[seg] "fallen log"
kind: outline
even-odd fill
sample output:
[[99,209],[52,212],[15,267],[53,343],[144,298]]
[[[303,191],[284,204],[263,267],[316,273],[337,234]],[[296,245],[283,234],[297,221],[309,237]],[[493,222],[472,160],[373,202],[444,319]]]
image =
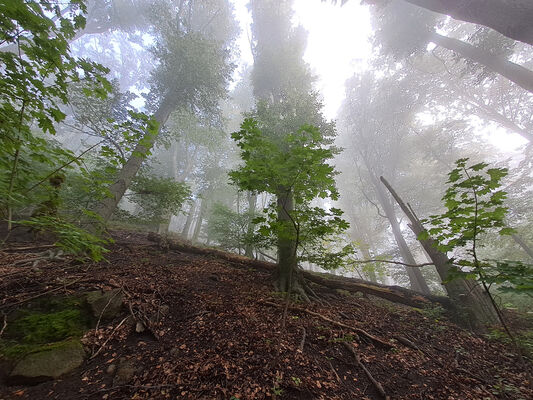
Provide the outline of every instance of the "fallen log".
[[333,275],[312,273],[304,270],[303,275],[308,281],[333,289],[340,289],[352,292],[358,292],[382,298],[394,302],[418,308],[424,307],[436,303],[448,308],[452,307],[450,301],[447,297],[431,295],[424,295],[418,292],[398,286],[388,286],[353,278],[338,277]]
[[[350,292],[357,292],[375,296],[394,302],[417,308],[422,308],[437,303],[446,308],[452,308],[449,298],[441,296],[429,295],[424,295],[418,292],[397,286],[386,286],[354,278],[339,277],[331,274],[320,274],[307,271],[302,271],[303,277],[309,281],[322,286],[332,289],[339,289],[346,290]],[[247,257],[230,253],[217,249],[194,246],[186,242],[165,238],[155,233],[148,233],[148,240],[160,244],[169,249],[194,254],[216,257],[241,266],[252,267],[270,272],[274,272],[277,264],[264,261],[251,259]]]

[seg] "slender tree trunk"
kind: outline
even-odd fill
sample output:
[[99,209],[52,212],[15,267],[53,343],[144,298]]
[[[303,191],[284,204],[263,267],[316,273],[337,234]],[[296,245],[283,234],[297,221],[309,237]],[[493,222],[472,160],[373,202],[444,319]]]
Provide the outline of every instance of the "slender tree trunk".
[[[498,322],[498,317],[496,311],[492,305],[490,298],[475,281],[462,279],[454,279],[448,282],[448,276],[452,263],[445,253],[439,251],[434,240],[430,238],[428,239],[418,239],[435,266],[439,275],[448,294],[456,309],[460,312],[466,308],[467,315],[459,315],[462,320],[468,322],[473,328],[478,329],[484,325]],[[410,221],[409,226],[418,238],[422,232],[426,231],[421,222],[412,211],[402,200],[386,180],[385,178],[381,177],[382,181]],[[470,310],[474,312],[467,312]]]
[[[368,266],[370,267],[365,271],[365,274],[371,282],[376,283],[377,283],[377,279],[373,264]],[[362,255],[364,260],[368,260],[372,259],[369,249],[369,246],[366,244],[362,244],[360,247]]]
[[[145,136],[139,141],[132,154],[118,174],[117,180],[108,188],[112,197],[105,197],[96,208],[96,212],[102,219],[105,224],[110,219],[118,204],[137,173],[147,153],[154,145],[157,136],[150,132],[146,132]],[[157,134],[165,124],[171,113],[175,108],[175,101],[167,97],[162,102],[158,110],[154,113],[153,117],[159,123]]]
[[201,203],[200,209],[198,215],[193,233],[192,240],[193,243],[197,242],[201,229],[204,217],[207,210],[207,207],[208,203],[205,197],[200,199]]
[[[249,192],[248,195],[248,210],[249,220],[247,230],[247,236],[250,237],[253,233],[254,229],[254,225],[252,222],[253,215],[255,214],[257,199],[257,195],[253,193]],[[253,247],[251,244],[247,243],[245,247],[245,256],[252,258],[253,256]]]
[[429,39],[437,45],[453,51],[466,58],[485,66],[491,70],[501,75],[528,91],[533,93],[533,71],[507,60],[507,59],[491,54],[481,49],[463,41],[438,34],[434,31]]
[[513,234],[512,237],[513,239],[532,260],[533,258],[533,249],[531,249],[523,239],[517,234]]
[[181,235],[184,239],[188,239],[190,228],[196,212],[197,201],[193,201],[190,208],[186,221],[182,230]]
[[172,215],[165,215],[163,221],[159,223],[158,230],[158,234],[163,235],[167,235],[169,231],[170,223],[171,223]]
[[293,277],[296,266],[296,242],[293,237],[294,235],[294,227],[290,217],[290,213],[294,208],[294,202],[292,193],[280,189],[280,193],[277,197],[278,215],[278,220],[284,227],[283,232],[278,234],[278,262],[277,275],[275,284],[278,291],[287,292],[291,290],[293,283]]
[[425,0],[404,0],[410,3],[432,11],[450,16],[455,19],[482,25],[489,27],[512,39],[533,45],[533,2],[530,0]]
[[[373,176],[372,181],[376,189],[378,195],[378,199],[390,223],[392,231],[399,249],[403,262],[407,264],[417,264],[415,259],[410,250],[404,238],[396,216],[394,208],[380,184]],[[406,267],[407,274],[408,274],[412,290],[418,291],[425,294],[431,294],[430,290],[426,282],[419,269],[416,268]]]

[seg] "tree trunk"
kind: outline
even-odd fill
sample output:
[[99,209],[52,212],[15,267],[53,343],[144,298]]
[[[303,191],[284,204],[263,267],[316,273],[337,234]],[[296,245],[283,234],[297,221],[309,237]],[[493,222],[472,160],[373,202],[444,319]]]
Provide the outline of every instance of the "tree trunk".
[[528,91],[533,93],[533,71],[509,61],[506,59],[489,53],[468,43],[457,39],[444,36],[433,31],[429,39],[437,45],[448,49],[457,53],[462,56],[480,64],[501,75]]
[[297,259],[296,258],[296,248],[297,244],[294,238],[295,229],[290,217],[290,213],[294,208],[293,194],[282,189],[277,197],[278,215],[278,222],[282,224],[283,230],[278,233],[278,262],[277,275],[275,284],[278,291],[289,292],[292,288]]
[[[376,189],[378,195],[378,199],[390,223],[392,231],[400,252],[403,262],[407,264],[417,264],[404,238],[396,216],[394,208],[380,184],[373,176],[372,181]],[[425,294],[429,294],[430,290],[419,269],[415,268],[405,267],[410,281],[411,289]]]
[[197,242],[201,229],[204,217],[207,210],[207,207],[208,203],[205,197],[200,199],[201,203],[200,210],[197,219],[193,233],[192,240],[193,243]]
[[[104,223],[108,222],[127,189],[130,185],[133,179],[137,173],[147,153],[154,145],[157,136],[147,131],[143,137],[139,142],[119,173],[116,181],[108,188],[112,197],[107,197],[100,202],[95,211],[102,219]],[[167,121],[171,113],[175,108],[175,102],[167,97],[162,102],[158,110],[154,113],[153,118],[159,123],[157,134]]]
[[[474,281],[459,279],[447,280],[449,271],[453,264],[444,252],[439,251],[434,240],[430,238],[428,239],[418,239],[435,266],[446,290],[450,298],[456,309],[460,312],[464,310],[467,315],[459,315],[459,318],[471,324],[472,328],[479,329],[486,324],[498,323],[498,317],[487,293]],[[409,226],[414,233],[419,238],[420,234],[426,231],[421,222],[412,211],[402,200],[386,180],[384,177],[379,177],[410,221]]]
[[[248,195],[248,214],[250,219],[248,223],[247,232],[247,236],[250,237],[253,233],[254,229],[254,225],[252,222],[253,215],[255,214],[257,199],[257,194],[249,192]],[[253,247],[251,243],[247,243],[245,247],[245,256],[252,258],[253,256]]]
[[190,228],[191,225],[195,215],[196,211],[197,202],[193,201],[190,208],[186,221],[182,230],[181,235],[184,239],[188,239]]
[[[369,248],[368,244],[364,243],[360,245],[360,247],[362,255],[363,255],[363,260],[368,260],[372,259],[369,249]],[[365,273],[370,281],[374,283],[377,283],[377,279],[375,271],[373,265],[368,266],[370,267]]]
[[172,215],[165,215],[163,221],[160,222],[158,228],[158,234],[163,235],[167,235],[169,231],[170,223],[171,223]]
[[416,0],[404,0],[410,3],[435,12],[448,15],[455,19],[486,26],[491,28],[512,39],[533,45],[533,1],[529,0]]
[[523,239],[517,234],[513,234],[512,237],[514,241],[518,244],[531,259],[533,259],[533,249],[531,249]]

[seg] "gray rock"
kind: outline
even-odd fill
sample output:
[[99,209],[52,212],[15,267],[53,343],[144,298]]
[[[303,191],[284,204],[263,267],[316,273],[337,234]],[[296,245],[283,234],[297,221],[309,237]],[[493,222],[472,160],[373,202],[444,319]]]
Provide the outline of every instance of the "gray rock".
[[120,288],[107,291],[97,291],[89,292],[86,296],[87,302],[90,306],[93,316],[97,319],[101,318],[103,320],[109,320],[114,318],[120,313],[123,301],[123,295]]
[[126,384],[131,381],[136,371],[136,369],[133,360],[127,360],[121,359],[116,372],[115,376],[113,380],[113,386],[117,386]]
[[20,383],[23,384],[36,384],[48,380],[55,379],[78,368],[83,362],[85,357],[85,353],[81,344],[78,340],[71,340],[64,342],[55,344],[38,352],[31,353],[27,355],[16,364],[10,375],[10,381],[14,384]]

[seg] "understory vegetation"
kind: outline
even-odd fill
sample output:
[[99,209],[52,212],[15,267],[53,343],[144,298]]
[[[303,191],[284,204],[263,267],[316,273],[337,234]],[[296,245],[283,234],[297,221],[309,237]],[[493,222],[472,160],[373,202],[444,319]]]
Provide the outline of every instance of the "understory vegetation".
[[[34,248],[40,252],[11,262],[10,268],[26,268],[29,273],[41,274],[40,266],[66,262],[87,272],[116,258],[115,230],[152,233],[159,249],[216,257],[237,264],[268,270],[275,301],[254,299],[281,312],[280,336],[290,339],[289,320],[302,314],[342,327],[344,323],[311,310],[329,305],[318,286],[353,300],[354,293],[415,308],[419,318],[435,323],[435,329],[446,329],[440,322],[449,320],[483,337],[507,345],[524,373],[522,387],[532,386],[531,367],[533,348],[533,38],[525,34],[524,21],[497,1],[482,6],[483,13],[470,3],[448,10],[445,2],[398,0],[368,1],[309,1],[308,14],[297,0],[127,0],[11,0],[0,5],[0,255]],[[48,311],[10,308],[28,301],[18,299],[10,307],[6,288],[0,308],[0,350],[12,360],[24,348],[83,337],[90,324],[76,304],[49,305]],[[274,373],[269,397],[285,398],[284,385],[305,399],[306,378]],[[317,57],[314,50],[319,36],[335,30],[336,23],[354,37],[340,36]],[[346,347],[359,367],[368,361],[358,356],[355,333],[327,338]],[[488,393],[501,398],[522,398],[524,391],[502,384]],[[324,59],[356,54],[345,46],[355,46],[357,60],[323,70]],[[149,319],[129,308],[138,334],[150,329]],[[395,347],[361,328],[358,335],[377,346]],[[428,352],[401,333],[394,340],[427,356]],[[388,396],[367,370],[375,396]],[[328,357],[326,365],[340,385],[341,378]],[[314,17],[327,30],[315,31],[308,20]],[[214,274],[206,279],[220,283],[233,277]],[[520,14],[533,17],[533,7],[525,4]],[[72,285],[67,267],[61,284]],[[247,398],[227,392],[224,398]],[[20,272],[5,271],[6,279]],[[105,291],[115,284],[98,284]]]

